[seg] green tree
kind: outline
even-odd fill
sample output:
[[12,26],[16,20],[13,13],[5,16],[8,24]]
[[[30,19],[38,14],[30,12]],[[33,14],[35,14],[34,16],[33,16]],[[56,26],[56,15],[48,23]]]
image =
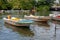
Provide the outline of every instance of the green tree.
[[8,3],[7,0],[0,0],[0,9],[11,9],[12,8],[11,4]]
[[42,10],[48,11],[50,7],[51,5],[52,7],[53,1],[51,0],[38,0],[37,6],[37,10],[40,11],[44,11]]
[[19,3],[21,3],[21,8],[24,9],[30,9],[35,5],[34,0],[23,0]]
[[0,9],[7,9],[5,2],[2,0],[0,0]]
[[9,4],[10,3],[12,5],[12,9],[31,9],[34,5],[34,0],[7,0]]
[[38,2],[36,6],[37,7],[36,10],[42,14],[40,15],[46,15],[47,11],[49,11],[50,7],[52,6],[53,2],[52,0],[38,0]]
[[7,0],[8,2],[8,3],[12,5],[12,9],[20,9],[20,0]]

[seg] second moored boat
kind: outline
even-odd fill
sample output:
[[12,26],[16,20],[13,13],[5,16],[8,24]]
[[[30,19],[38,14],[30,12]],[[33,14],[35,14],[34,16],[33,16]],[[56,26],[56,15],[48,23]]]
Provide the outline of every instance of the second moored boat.
[[27,19],[32,20],[36,22],[44,23],[48,23],[46,22],[51,18],[48,16],[37,16],[31,15],[29,16],[25,15],[24,18]]

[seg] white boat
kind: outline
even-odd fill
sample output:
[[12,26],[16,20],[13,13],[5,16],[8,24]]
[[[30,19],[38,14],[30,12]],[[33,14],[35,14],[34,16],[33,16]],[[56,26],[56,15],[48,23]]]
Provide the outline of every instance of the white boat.
[[34,15],[26,16],[25,14],[24,18],[27,19],[34,20],[32,21],[39,22],[46,22],[51,18],[48,16],[32,16]]
[[4,18],[3,17],[4,22],[11,25],[16,26],[31,26],[29,25],[33,23],[33,21],[32,20],[28,20],[24,19],[15,20]]
[[50,16],[52,20],[56,21],[60,21],[60,14],[49,14],[49,16]]

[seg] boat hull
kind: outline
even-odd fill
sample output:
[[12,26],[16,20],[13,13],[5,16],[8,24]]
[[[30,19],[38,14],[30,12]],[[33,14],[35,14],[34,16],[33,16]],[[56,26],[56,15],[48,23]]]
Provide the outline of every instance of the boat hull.
[[30,25],[30,23],[24,23],[16,24],[15,22],[4,20],[4,23],[7,24],[14,26],[18,26],[18,27],[22,26],[29,27]]
[[26,19],[33,20],[35,22],[44,24],[45,22],[47,25],[48,20],[50,20],[50,17],[49,16],[45,16],[45,17],[33,18],[34,17],[29,18],[31,17],[25,17]]
[[60,19],[58,18],[53,17],[52,20],[52,22],[56,24],[60,24]]

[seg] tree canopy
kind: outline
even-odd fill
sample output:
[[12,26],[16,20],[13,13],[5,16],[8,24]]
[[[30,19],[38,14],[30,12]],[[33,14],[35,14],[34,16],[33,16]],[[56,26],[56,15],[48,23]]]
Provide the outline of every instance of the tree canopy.
[[50,4],[54,2],[51,0],[38,0],[38,2],[35,1],[37,0],[0,0],[0,9],[30,9],[35,6],[38,10],[41,5],[47,6],[45,7],[52,5]]

